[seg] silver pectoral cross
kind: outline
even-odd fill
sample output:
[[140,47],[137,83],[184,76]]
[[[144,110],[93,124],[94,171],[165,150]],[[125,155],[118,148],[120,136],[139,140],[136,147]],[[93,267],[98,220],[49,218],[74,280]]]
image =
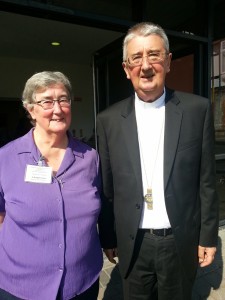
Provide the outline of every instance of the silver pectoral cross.
[[154,209],[153,208],[153,203],[152,190],[151,188],[147,188],[147,192],[144,197],[145,201],[147,204],[147,208],[150,210]]

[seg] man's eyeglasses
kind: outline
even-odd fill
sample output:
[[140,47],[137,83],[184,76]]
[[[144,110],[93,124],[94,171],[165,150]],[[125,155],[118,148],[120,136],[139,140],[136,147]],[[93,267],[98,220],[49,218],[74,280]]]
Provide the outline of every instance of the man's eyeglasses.
[[150,52],[148,55],[144,56],[139,55],[134,55],[130,57],[128,57],[127,61],[128,65],[132,67],[141,66],[143,62],[143,59],[146,58],[147,62],[150,64],[154,64],[162,62],[168,54],[167,52]]
[[45,99],[38,101],[37,100],[34,104],[40,105],[44,110],[53,109],[55,102],[59,102],[57,103],[61,106],[59,107],[70,107],[71,105],[71,100],[69,98],[65,97],[61,97],[61,98],[55,100],[51,99]]

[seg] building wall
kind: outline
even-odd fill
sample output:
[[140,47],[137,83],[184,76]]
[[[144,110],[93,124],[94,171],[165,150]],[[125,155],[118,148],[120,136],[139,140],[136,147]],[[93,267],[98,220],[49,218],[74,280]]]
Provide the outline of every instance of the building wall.
[[171,64],[170,72],[168,74],[166,78],[166,85],[171,88],[177,90],[179,90],[185,92],[193,93],[193,74],[194,70],[193,55],[188,55],[181,58],[172,61]]
[[211,82],[212,99],[214,111],[214,116],[216,135],[216,139],[219,141],[225,141],[225,40],[221,40],[214,42],[213,47],[212,67]]

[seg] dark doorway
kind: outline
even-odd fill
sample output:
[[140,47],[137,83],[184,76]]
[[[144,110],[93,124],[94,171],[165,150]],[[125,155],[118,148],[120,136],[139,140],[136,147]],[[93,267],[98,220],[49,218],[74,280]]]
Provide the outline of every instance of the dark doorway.
[[28,118],[20,100],[14,99],[2,99],[1,97],[1,103],[0,124],[0,147],[4,145],[10,141],[27,133],[32,126]]

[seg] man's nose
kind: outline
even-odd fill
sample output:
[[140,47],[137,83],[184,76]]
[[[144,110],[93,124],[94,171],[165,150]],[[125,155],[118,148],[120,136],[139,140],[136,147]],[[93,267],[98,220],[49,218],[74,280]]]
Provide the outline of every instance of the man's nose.
[[149,56],[143,56],[142,61],[141,69],[142,68],[143,69],[147,69],[152,68],[152,64],[150,62],[149,64],[148,57]]

